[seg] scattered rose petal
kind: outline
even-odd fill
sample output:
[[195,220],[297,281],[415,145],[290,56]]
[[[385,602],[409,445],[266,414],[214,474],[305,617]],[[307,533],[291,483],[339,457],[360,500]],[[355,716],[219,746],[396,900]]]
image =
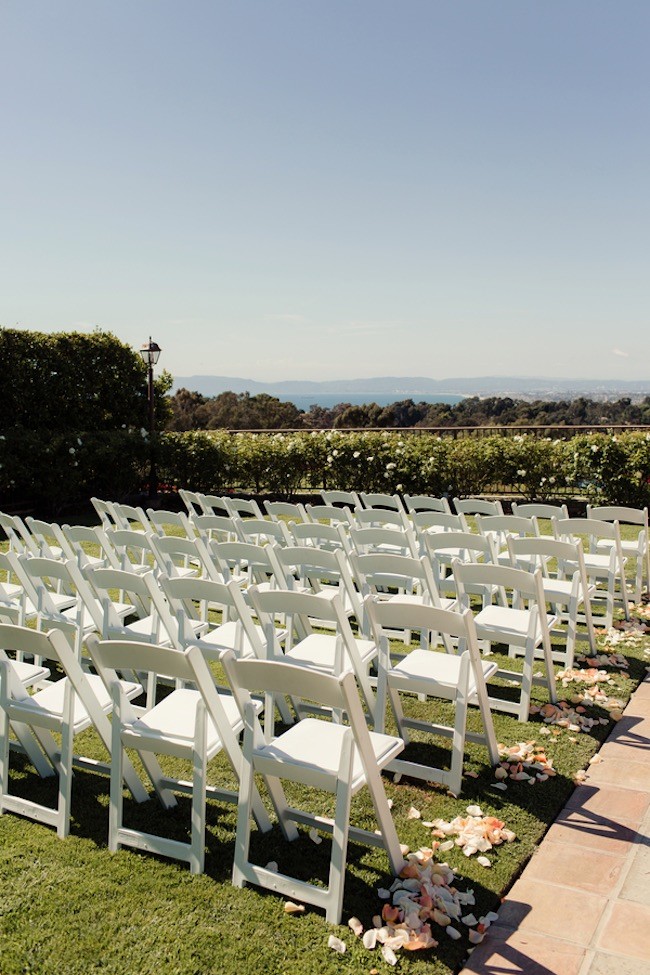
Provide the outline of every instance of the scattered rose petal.
[[271,872],[276,873],[279,871],[278,863],[274,861],[269,861],[266,865],[265,869],[266,869]]
[[318,845],[322,843],[322,838],[318,832],[315,828],[311,828],[308,835],[310,839],[314,844]]
[[359,919],[355,917],[353,917],[348,920],[348,926],[358,938],[363,934],[363,926]]
[[338,938],[331,934],[328,939],[328,947],[337,952],[343,954],[346,950],[346,946],[344,942]]
[[302,904],[298,904],[291,901],[287,901],[284,905],[284,912],[288,914],[304,913],[306,907]]
[[420,811],[415,808],[416,807],[411,806],[408,811],[407,816],[408,819],[420,819],[421,815]]
[[491,864],[490,860],[484,856],[478,856],[477,859],[477,863],[486,868],[490,868]]
[[363,944],[366,949],[371,950],[376,947],[377,939],[377,928],[372,928],[364,932],[362,940]]
[[397,957],[395,953],[391,947],[387,945],[382,945],[381,950],[382,955],[387,964],[394,966],[397,964]]

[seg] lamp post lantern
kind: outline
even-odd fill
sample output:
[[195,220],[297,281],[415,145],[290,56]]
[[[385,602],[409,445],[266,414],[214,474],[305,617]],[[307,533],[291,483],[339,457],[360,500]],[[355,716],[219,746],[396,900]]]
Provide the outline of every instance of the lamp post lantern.
[[154,389],[154,367],[160,357],[161,349],[150,337],[149,342],[143,345],[139,351],[145,363],[148,367],[148,396],[149,418],[150,448],[149,498],[155,498],[157,494],[157,475],[155,466],[153,437],[155,430]]

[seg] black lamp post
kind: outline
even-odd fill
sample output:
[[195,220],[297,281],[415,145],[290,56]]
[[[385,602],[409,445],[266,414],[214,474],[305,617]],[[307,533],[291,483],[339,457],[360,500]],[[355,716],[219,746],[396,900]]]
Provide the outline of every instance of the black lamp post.
[[161,349],[150,337],[149,342],[141,347],[140,354],[148,367],[148,396],[149,418],[150,446],[149,498],[157,497],[157,475],[155,466],[153,437],[155,430],[154,389],[154,367],[160,357]]

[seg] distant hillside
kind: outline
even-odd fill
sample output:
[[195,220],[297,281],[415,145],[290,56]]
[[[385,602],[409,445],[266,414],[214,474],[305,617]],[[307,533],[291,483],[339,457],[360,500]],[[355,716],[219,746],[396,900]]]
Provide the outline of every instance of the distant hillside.
[[575,398],[581,396],[602,400],[628,396],[637,398],[650,395],[650,380],[611,380],[557,379],[546,377],[477,377],[437,380],[425,377],[380,377],[365,379],[322,381],[288,381],[269,383],[237,377],[196,375],[185,377],[175,377],[172,393],[182,387],[211,397],[228,390],[238,393],[248,392],[252,395],[263,393],[290,400],[297,396],[308,396],[316,404],[319,396],[340,396],[342,401],[348,396],[373,398],[372,396],[392,397],[396,400],[427,398],[437,395],[480,396],[510,396],[520,398],[550,400]]

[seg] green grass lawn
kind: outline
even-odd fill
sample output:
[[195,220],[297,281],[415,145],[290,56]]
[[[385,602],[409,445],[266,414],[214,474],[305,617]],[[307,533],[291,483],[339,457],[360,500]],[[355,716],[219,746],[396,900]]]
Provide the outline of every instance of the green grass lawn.
[[[391,970],[377,950],[367,951],[345,923],[354,915],[368,928],[383,906],[376,889],[392,883],[383,851],[349,844],[342,927],[327,926],[322,912],[308,907],[303,915],[285,915],[283,898],[254,888],[235,889],[230,882],[235,834],[235,806],[208,802],[206,874],[192,877],[185,865],[126,849],[112,855],[107,851],[109,778],[99,774],[78,770],[74,777],[71,836],[62,842],[52,829],[8,813],[0,818],[0,858],[3,880],[0,890],[0,973],[9,974],[76,975],[92,972],[151,975],[240,975],[254,970],[259,975],[320,975]],[[458,889],[474,889],[476,917],[496,908],[574,788],[574,775],[588,764],[613,725],[597,724],[587,734],[543,724],[539,716],[527,723],[495,713],[497,740],[507,745],[533,740],[544,746],[558,774],[535,785],[509,781],[507,792],[499,791],[484,749],[468,743],[462,796],[454,798],[444,788],[403,778],[398,784],[383,776],[401,842],[414,850],[431,845],[431,831],[422,821],[455,818],[473,802],[505,822],[518,838],[489,852],[490,870],[456,848],[438,856],[456,869]],[[315,845],[303,829],[297,842],[286,844],[275,826],[271,834],[253,834],[252,855],[261,865],[275,859],[281,871],[311,880],[326,878],[330,842]],[[417,975],[447,975],[460,969],[470,947],[464,926],[462,939],[453,943],[440,927],[432,931],[440,946],[421,952],[399,952],[398,969]],[[180,796],[177,809],[165,813],[154,798],[142,805],[125,800],[125,823],[185,840],[189,831],[189,799]],[[629,660],[628,671],[609,668],[614,683],[607,693],[625,700],[645,674],[650,637],[614,648]],[[11,789],[39,801],[54,803],[55,782],[40,780],[26,759],[12,754]],[[404,756],[444,765],[448,744],[442,740],[423,742],[416,733]],[[332,799],[296,788],[286,789],[292,802],[322,813],[331,810]],[[370,800],[362,793],[353,800],[352,822],[375,829]],[[234,776],[219,756],[210,764],[210,781],[234,788]],[[94,732],[77,737],[75,752],[105,758]],[[326,944],[332,932],[347,943],[345,955],[333,952]],[[411,699],[409,713],[429,713],[433,706]],[[180,763],[170,759],[162,764],[174,775],[184,771]],[[578,688],[558,686],[559,699],[569,699]],[[610,717],[602,707],[588,707],[590,717]],[[536,703],[546,703],[544,690],[532,691]],[[411,806],[421,811],[421,820],[408,817]],[[507,697],[515,690],[504,683],[500,692]],[[516,662],[504,657],[503,665],[516,668]],[[447,706],[435,705],[443,717]]]

